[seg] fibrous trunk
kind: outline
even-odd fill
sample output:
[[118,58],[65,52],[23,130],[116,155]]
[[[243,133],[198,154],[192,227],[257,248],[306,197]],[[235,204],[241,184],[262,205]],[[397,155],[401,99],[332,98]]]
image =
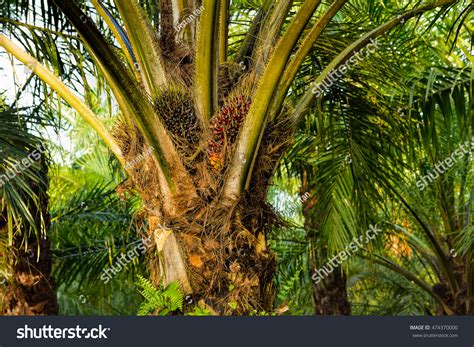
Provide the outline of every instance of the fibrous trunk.
[[351,315],[351,307],[347,297],[346,280],[346,274],[339,269],[337,269],[332,273],[330,274],[317,284],[313,280],[312,284],[315,315]]
[[[16,316],[21,315],[58,315],[58,308],[55,290],[55,284],[51,274],[51,268],[52,262],[50,250],[50,242],[49,238],[42,238],[38,244],[37,239],[33,237],[29,239],[29,249],[25,251],[20,238],[15,239],[14,247],[16,250],[14,257],[14,264],[12,270],[13,275],[3,295],[2,315],[12,315]],[[39,259],[37,259],[38,253],[38,245],[40,249]]]
[[167,284],[174,281],[179,282],[187,297],[185,311],[197,305],[213,314],[220,315],[239,315],[272,310],[274,297],[273,277],[276,269],[276,258],[266,247],[266,233],[273,217],[271,210],[261,206],[255,207],[253,211],[259,211],[260,215],[253,215],[247,204],[245,211],[237,204],[233,206],[220,206],[218,202],[216,205],[198,206],[193,218],[174,221],[170,220],[165,224],[161,224],[162,220],[155,216],[150,217],[150,230],[155,240],[157,257],[153,256],[150,258],[153,281]]

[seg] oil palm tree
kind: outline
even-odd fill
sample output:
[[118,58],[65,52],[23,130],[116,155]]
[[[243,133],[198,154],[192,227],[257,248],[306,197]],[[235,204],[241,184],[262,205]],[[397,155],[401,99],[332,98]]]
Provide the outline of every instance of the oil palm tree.
[[[153,282],[166,285],[177,280],[184,292],[205,308],[216,314],[245,314],[255,310],[271,311],[274,295],[273,280],[277,260],[267,247],[266,234],[278,219],[266,203],[266,194],[278,161],[291,142],[297,125],[317,97],[309,88],[299,100],[287,101],[287,95],[304,61],[326,27],[348,1],[337,0],[326,5],[314,0],[299,2],[290,0],[264,1],[256,8],[249,6],[253,22],[243,40],[238,41],[228,24],[246,7],[226,0],[205,0],[201,1],[169,0],[154,1],[118,0],[109,3],[93,0],[85,4],[73,1],[53,0],[50,8],[42,8],[42,16],[58,23],[65,17],[73,27],[66,25],[58,32],[64,40],[80,40],[112,92],[121,112],[113,129],[109,130],[85,103],[53,73],[4,34],[0,35],[0,46],[28,66],[90,124],[121,163],[129,178],[126,187],[139,195],[145,203],[144,209],[156,246],[155,258],[150,261]],[[403,7],[387,22],[374,27],[346,46],[321,70],[314,83],[320,84],[330,77],[331,72],[349,60],[354,53],[401,23],[438,7],[445,11],[458,1],[439,0],[416,8]],[[109,28],[114,39],[107,41],[97,26]],[[191,18],[196,20],[182,31],[180,23]],[[10,28],[18,28],[23,24],[9,20]]]

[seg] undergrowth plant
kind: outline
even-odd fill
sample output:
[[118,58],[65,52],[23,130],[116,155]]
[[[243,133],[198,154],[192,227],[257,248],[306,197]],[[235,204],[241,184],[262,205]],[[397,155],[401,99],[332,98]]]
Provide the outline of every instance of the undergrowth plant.
[[140,293],[146,299],[141,305],[138,312],[138,316],[155,315],[165,316],[175,311],[179,310],[181,311],[183,307],[184,296],[180,288],[179,283],[175,282],[170,283],[166,288],[161,284],[157,289],[151,282],[151,281],[139,275],[136,285],[141,288]]

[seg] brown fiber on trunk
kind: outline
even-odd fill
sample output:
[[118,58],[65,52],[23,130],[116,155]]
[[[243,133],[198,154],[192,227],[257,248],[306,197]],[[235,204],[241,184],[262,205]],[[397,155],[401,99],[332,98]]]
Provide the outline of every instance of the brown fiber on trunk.
[[150,232],[155,241],[155,248],[149,252],[149,265],[153,282],[167,284],[178,280],[191,305],[185,307],[185,311],[196,305],[216,315],[241,315],[256,312],[269,312],[273,309],[274,297],[274,286],[273,279],[276,269],[276,257],[266,246],[266,234],[272,225],[277,222],[273,210],[264,203],[258,203],[247,200],[226,204],[219,202],[206,204],[198,203],[187,215],[176,218],[149,216]]
[[160,36],[162,49],[165,51],[171,52],[175,49],[176,37],[177,32],[174,26],[179,23],[175,23],[175,17],[173,11],[173,0],[160,0],[160,20],[161,32]]
[[14,247],[19,249],[15,255],[15,263],[13,267],[13,277],[4,294],[3,301],[2,315],[58,315],[58,307],[56,298],[54,281],[51,276],[51,263],[50,242],[49,238],[41,239],[39,245],[41,250],[39,259],[37,262],[37,251],[38,243],[34,237],[29,239],[29,246],[26,252],[22,246],[20,238],[16,238]]

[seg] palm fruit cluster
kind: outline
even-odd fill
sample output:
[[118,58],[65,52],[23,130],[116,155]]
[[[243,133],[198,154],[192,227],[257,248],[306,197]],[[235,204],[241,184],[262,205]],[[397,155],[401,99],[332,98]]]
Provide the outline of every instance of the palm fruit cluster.
[[225,105],[221,108],[219,112],[210,122],[211,132],[212,137],[208,146],[208,157],[213,171],[217,172],[222,169],[224,162],[224,149],[228,146],[236,142],[239,131],[248,112],[252,101],[250,97],[240,96],[235,96],[226,101]]
[[162,91],[155,100],[155,109],[163,121],[167,129],[175,139],[182,143],[183,139],[187,144],[195,144],[199,143],[201,130],[199,121],[196,113],[191,95],[185,91],[179,88],[173,88]]

